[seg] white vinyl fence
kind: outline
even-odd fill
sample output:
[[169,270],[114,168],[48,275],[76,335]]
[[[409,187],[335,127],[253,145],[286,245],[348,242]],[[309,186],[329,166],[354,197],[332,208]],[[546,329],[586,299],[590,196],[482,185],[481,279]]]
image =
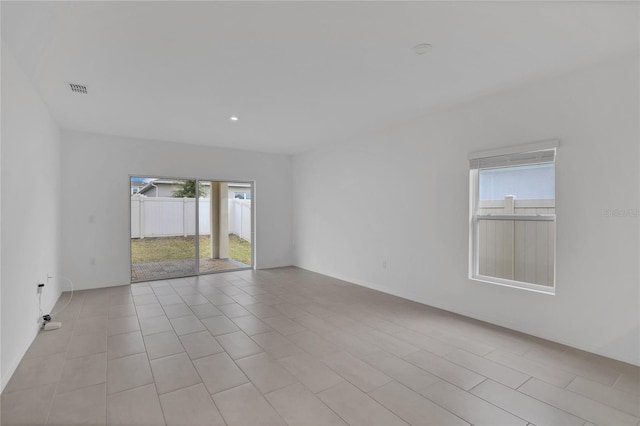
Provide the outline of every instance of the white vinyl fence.
[[[555,221],[485,220],[478,223],[479,240],[478,263],[480,275],[491,276],[513,280],[552,286],[554,277],[555,239]],[[482,201],[480,205],[479,214],[494,214],[509,213],[534,215],[535,214],[555,214],[555,200],[540,199],[536,200],[519,200],[515,199],[513,205],[513,211],[505,211],[505,206],[510,204],[504,200],[490,201]]]
[[252,229],[251,208],[251,200],[237,199],[229,199],[229,233],[235,234],[247,241],[251,242]]
[[[195,198],[149,197],[134,195],[131,199],[131,238],[183,236],[185,237],[195,235]],[[236,234],[247,241],[251,242],[251,200],[229,199],[229,233]],[[199,235],[210,235],[210,199],[199,199]]]

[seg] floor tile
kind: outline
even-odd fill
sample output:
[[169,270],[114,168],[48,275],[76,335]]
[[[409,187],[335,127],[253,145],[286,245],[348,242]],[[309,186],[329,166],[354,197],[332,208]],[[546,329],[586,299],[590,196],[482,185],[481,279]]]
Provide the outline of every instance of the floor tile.
[[264,318],[263,321],[280,333],[286,336],[291,334],[300,332],[305,330],[305,328],[291,320],[281,315],[279,316],[275,316]]
[[224,350],[211,334],[207,331],[203,331],[201,332],[180,336],[181,342],[187,353],[192,360],[219,353],[224,351]]
[[272,331],[274,330],[262,321],[253,315],[249,314],[250,315],[233,318],[232,320],[238,327],[248,335],[251,336]]
[[171,287],[169,285],[165,287],[158,287],[153,289],[153,293],[154,292],[156,296],[163,296],[177,294],[175,290]]
[[149,359],[151,360],[168,356],[184,352],[184,349],[177,335],[172,331],[155,334],[144,337],[144,342]]
[[636,395],[636,396],[640,396],[640,368],[636,373],[632,374],[621,374],[615,383],[614,388]]
[[570,349],[557,345],[559,350],[553,351],[545,350],[545,347],[537,347],[524,353],[525,357],[541,363],[561,369],[567,370],[573,373],[608,386],[613,386],[619,376],[619,372],[604,365],[599,365],[596,361],[585,358],[581,356],[572,356],[566,353]]
[[164,311],[169,319],[172,319],[180,317],[193,315],[192,311],[184,302],[179,304],[169,305],[163,307]]
[[347,353],[340,350],[313,333],[309,332],[304,332],[289,336],[293,341],[310,354],[321,361],[341,376],[365,392],[371,391],[391,381],[392,379],[359,359]]
[[601,384],[578,376],[566,388],[566,389],[602,403],[632,415],[636,417],[640,417],[640,396],[635,395],[610,387]]
[[397,382],[393,381],[369,393],[370,396],[391,411],[410,424],[415,425],[432,425],[436,426],[453,425],[466,426],[468,423],[410,389],[402,385]]
[[410,330],[406,330],[396,334],[395,336],[414,345],[439,356],[445,356],[452,351],[454,347],[438,340]]
[[206,330],[205,326],[201,322],[195,315],[190,315],[172,319],[170,321],[176,333],[180,335],[188,334]]
[[636,426],[638,422],[638,418],[603,404],[567,390],[561,389],[541,381],[533,378],[519,388],[519,391],[563,410],[581,418],[603,426],[609,425],[613,426],[632,425]]
[[504,351],[496,350],[485,356],[485,358],[492,360],[501,364],[529,375],[559,387],[565,387],[576,377],[575,374],[528,359],[522,356]]
[[410,363],[390,354],[382,352],[378,352],[362,358],[365,362],[383,373],[415,391],[423,389],[439,381],[439,378],[417,367]]
[[121,305],[115,305],[109,307],[108,315],[109,319],[127,317],[132,316],[136,316],[136,310],[133,304],[125,304]]
[[213,399],[228,426],[240,426],[253,425],[276,426],[280,425],[285,426],[286,424],[273,408],[252,384],[248,383],[225,391],[214,394]]
[[463,389],[468,390],[485,380],[486,378],[465,368],[425,351],[420,351],[409,355],[404,359],[422,369],[427,371]]
[[173,331],[171,324],[166,316],[157,316],[159,317],[146,318],[140,320],[140,324],[143,336],[165,332],[169,331]]
[[340,329],[327,321],[323,319],[314,316],[310,314],[306,314],[308,315],[297,317],[296,322],[301,325],[307,329],[320,334],[331,333]]
[[140,328],[137,317],[133,316],[126,317],[116,318],[109,319],[108,326],[108,335],[111,336],[113,335],[127,333],[139,330]]
[[186,296],[190,295],[197,294],[199,293],[197,289],[189,285],[190,286],[187,286],[179,287],[175,289],[176,293],[180,295],[181,296]]
[[164,315],[163,307],[159,303],[152,304],[141,306],[136,306],[138,318],[141,320],[147,318],[155,317]]
[[233,299],[226,295],[222,294],[214,294],[212,295],[207,295],[206,297],[210,303],[211,302],[214,305],[218,306],[235,302]]
[[47,425],[50,426],[67,426],[76,425],[99,424],[104,421],[106,414],[106,383],[99,384],[62,394],[58,392],[55,397],[52,404]]
[[134,303],[137,307],[140,306],[159,303],[159,299],[153,294],[146,294],[142,295],[133,295]]
[[107,421],[109,425],[132,426],[151,426],[164,425],[164,418],[156,390],[154,384],[140,387],[111,395],[107,396]]
[[579,426],[585,423],[583,420],[559,409],[491,380],[487,380],[471,390],[473,394],[495,405],[503,408],[509,412],[538,426],[573,425]]
[[183,301],[189,306],[191,307],[203,304],[208,304],[209,302],[207,298],[202,295],[198,293],[194,294],[186,295],[182,296]]
[[131,333],[120,334],[108,337],[107,342],[107,358],[112,359],[145,352],[145,347],[141,332],[139,330]]
[[463,336],[459,336],[450,326],[446,330],[442,330],[436,327],[432,327],[429,325],[423,325],[423,329],[421,330],[424,334],[457,348],[476,355],[483,356],[493,351],[495,348],[490,345],[481,342],[475,339],[476,336],[471,336],[467,335]]
[[107,315],[93,317],[81,319],[76,322],[74,329],[74,336],[78,336],[86,334],[101,334],[103,335],[107,333]]
[[109,394],[115,393],[141,386],[148,384],[153,383],[153,378],[147,355],[143,353],[114,359],[108,361],[107,372],[107,390]]
[[197,317],[201,319],[215,316],[224,315],[220,310],[210,303],[205,303],[203,304],[195,305],[190,308]]
[[158,296],[157,300],[162,306],[166,306],[174,304],[179,304],[184,303],[182,298],[177,294],[172,295]]
[[309,315],[306,311],[291,303],[284,302],[286,303],[282,303],[273,305],[271,306],[278,311],[283,315],[289,318],[294,320],[299,317]]
[[361,339],[376,345],[389,353],[397,356],[402,357],[419,350],[418,347],[404,341],[395,337],[375,329],[369,328],[363,331],[360,327],[361,332],[357,334]]
[[233,332],[240,330],[232,321],[224,316],[217,316],[203,319],[202,322],[212,335],[217,336]]
[[102,305],[87,304],[83,304],[78,317],[80,319],[92,318],[98,316],[105,316],[108,314],[108,310],[106,304]]
[[251,338],[263,348],[263,350],[276,359],[293,355],[306,353],[301,348],[277,332],[273,331],[273,332],[264,333],[251,336]]
[[457,349],[448,354],[446,358],[447,360],[464,367],[481,375],[515,389],[517,388],[530,378],[530,376],[504,366],[492,361],[476,355]]
[[224,287],[220,287],[219,290],[223,293],[228,296],[231,296],[245,294],[243,291],[236,287],[232,285],[230,286]]
[[258,345],[242,331],[217,336],[216,339],[225,350],[233,359],[237,359],[263,352],[262,348]]
[[330,409],[311,392],[302,385],[298,383],[269,393],[265,396],[269,402],[286,422],[288,425],[300,425],[331,426],[346,425],[346,423]]
[[162,394],[186,387],[194,385],[201,382],[201,380],[189,357],[185,353],[181,353],[150,361],[152,371],[158,393]]
[[229,318],[234,318],[241,317],[247,315],[251,315],[251,313],[235,302],[230,304],[220,305],[217,307],[223,314]]
[[60,394],[82,388],[106,382],[107,360],[106,353],[101,353],[67,360],[65,364],[55,393]]
[[8,392],[12,392],[23,389],[35,387],[57,382],[61,375],[65,362],[65,358],[64,353],[54,354],[54,355],[22,360],[5,388],[3,395]]
[[526,426],[528,422],[513,415],[484,400],[449,383],[441,381],[419,392],[423,396],[471,424],[475,426],[494,426],[498,425],[513,426]]
[[371,398],[366,394],[348,382],[343,382],[319,393],[318,397],[343,419],[350,425],[375,426],[408,425],[390,411]]
[[277,316],[281,315],[279,311],[276,310],[270,306],[260,303],[256,303],[256,304],[244,306],[244,308],[260,319],[262,319],[273,316]]
[[88,334],[79,336],[73,335],[67,350],[66,355],[67,358],[73,358],[80,357],[97,353],[106,352],[106,348],[107,336],[102,334]]
[[215,406],[211,398],[204,385],[200,383],[196,385],[160,395],[160,401],[164,414],[165,419],[168,426],[182,426],[186,425],[195,426],[199,425],[208,426],[225,425],[224,420]]
[[257,300],[251,296],[247,294],[244,294],[240,295],[235,295],[230,297],[242,306],[244,306],[257,303]]
[[134,296],[138,296],[145,295],[154,294],[153,290],[150,286],[148,287],[132,287],[131,290],[131,294]]
[[113,294],[109,296],[109,307],[113,307],[123,305],[129,305],[134,306],[133,296],[129,293],[120,293],[118,294]]
[[368,342],[363,340],[356,336],[351,334],[339,331],[321,334],[323,338],[324,338],[336,346],[349,353],[359,358],[361,358],[369,354],[380,351],[381,348]]
[[306,354],[299,354],[279,359],[278,363],[284,367],[287,371],[293,375],[310,390],[315,393],[322,391],[344,381],[344,379],[324,364],[317,360]]
[[272,358],[264,352],[243,358],[236,361],[237,364],[258,389],[264,394],[279,389],[297,382],[297,379],[292,375]]
[[284,300],[272,294],[262,294],[258,295],[254,295],[253,297],[260,303],[267,305],[272,305],[282,303],[284,302]]
[[60,329],[53,331],[40,331],[26,353],[23,359],[27,359],[64,352],[66,351],[71,339],[73,330]]
[[5,389],[1,397],[1,406],[0,411],[1,415],[0,424],[7,426],[12,425],[44,425],[47,419],[49,408],[54,397],[55,389],[56,384],[52,383],[23,390],[19,390],[14,392],[9,392]]
[[193,363],[209,392],[212,394],[232,388],[248,382],[249,380],[245,375],[229,356],[224,352],[195,360]]

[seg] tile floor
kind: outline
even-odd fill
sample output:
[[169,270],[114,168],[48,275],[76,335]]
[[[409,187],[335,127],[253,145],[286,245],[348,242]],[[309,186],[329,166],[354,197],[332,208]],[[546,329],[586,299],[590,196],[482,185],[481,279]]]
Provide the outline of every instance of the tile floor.
[[[640,374],[638,368],[295,268],[258,270],[143,283],[75,293],[67,309],[55,318],[63,323],[62,329],[39,334],[2,395],[2,425],[285,425],[530,425],[639,425],[640,412]],[[64,294],[58,304],[66,303],[69,294]]]

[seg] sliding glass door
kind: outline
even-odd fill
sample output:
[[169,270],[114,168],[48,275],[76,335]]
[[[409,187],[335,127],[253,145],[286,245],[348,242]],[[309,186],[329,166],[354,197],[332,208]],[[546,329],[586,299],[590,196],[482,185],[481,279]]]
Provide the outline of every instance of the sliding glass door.
[[207,180],[130,176],[131,204],[130,240],[131,248],[131,282],[163,279],[251,268],[253,264],[253,211],[252,207],[253,183]]

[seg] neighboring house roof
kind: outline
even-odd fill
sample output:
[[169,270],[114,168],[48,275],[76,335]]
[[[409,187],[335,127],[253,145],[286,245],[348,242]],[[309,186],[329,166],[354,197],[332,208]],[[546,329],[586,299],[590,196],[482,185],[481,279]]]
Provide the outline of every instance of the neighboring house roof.
[[[165,179],[155,179],[157,180],[150,181],[145,184],[141,185],[140,184],[141,188],[138,192],[138,194],[144,194],[149,191],[153,189],[157,186],[176,186],[180,184],[181,180]],[[247,183],[229,182],[228,184],[230,188],[250,188],[251,184]],[[207,181],[201,181],[201,184],[205,186],[209,186],[211,182]],[[134,186],[132,182],[132,187]]]

